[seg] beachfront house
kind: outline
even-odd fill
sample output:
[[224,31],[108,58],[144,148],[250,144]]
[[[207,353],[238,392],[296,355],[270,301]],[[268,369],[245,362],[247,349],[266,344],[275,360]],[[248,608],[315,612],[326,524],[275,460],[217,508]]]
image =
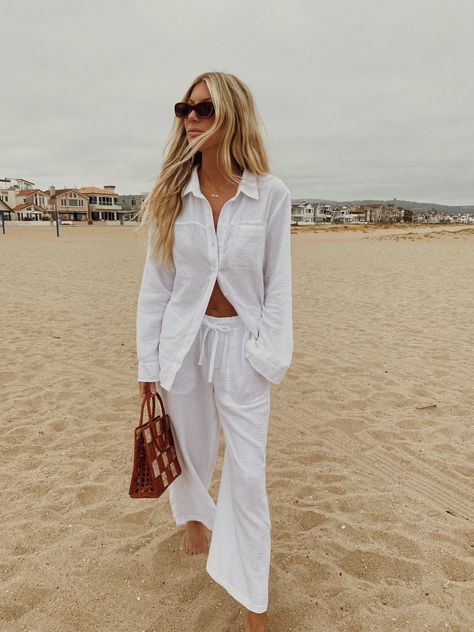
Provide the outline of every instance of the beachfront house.
[[138,195],[129,194],[125,195],[119,195],[117,199],[117,204],[123,209],[124,215],[124,220],[129,220],[133,218],[141,207],[149,193],[142,193]]
[[15,206],[12,213],[8,219],[15,221],[29,221],[27,220],[37,221],[42,219],[43,215],[47,214],[45,209],[41,207],[34,203],[28,202],[27,203],[19,204]]
[[59,213],[59,219],[64,220],[83,221],[87,219],[88,207],[88,200],[87,196],[81,194],[77,188],[56,189],[51,185],[49,189],[50,197],[50,214],[56,220],[56,214]]
[[292,203],[291,212],[291,225],[303,225],[314,224],[315,209],[312,204],[303,202]]
[[359,223],[359,214],[353,213],[351,208],[346,206],[336,207],[333,209],[331,209],[333,223]]
[[0,181],[0,199],[3,203],[1,209],[4,213],[4,218],[9,221],[41,220],[44,215],[48,214],[49,194],[37,188],[34,188],[34,183],[20,178],[2,178]]
[[36,188],[32,189],[22,189],[16,193],[16,200],[17,204],[14,208],[15,217],[11,217],[20,221],[31,220],[40,220],[45,216],[49,216],[49,206],[50,194]]
[[426,223],[446,223],[450,221],[445,213],[433,209],[429,210],[414,210],[410,209],[405,211],[405,222]]
[[21,178],[8,178],[0,178],[0,192],[8,191],[17,192],[21,190],[32,190],[34,187],[34,183]]
[[42,209],[43,209],[46,214],[49,208],[49,203],[50,197],[49,193],[43,191],[37,188],[30,189],[25,189],[19,190],[16,194],[16,201],[17,205],[24,204],[33,204]]
[[332,213],[330,204],[318,204],[315,210],[315,223],[327,223],[332,222]]
[[94,221],[109,220],[116,220],[123,219],[124,210],[117,202],[118,195],[115,191],[115,185],[106,185],[102,188],[96,187],[83,187],[79,189],[79,192],[88,199],[89,219]]
[[370,203],[359,206],[358,208],[365,211],[366,219],[367,222],[383,223],[391,223],[407,221],[405,215],[405,209],[398,207],[392,203],[378,202],[380,203]]

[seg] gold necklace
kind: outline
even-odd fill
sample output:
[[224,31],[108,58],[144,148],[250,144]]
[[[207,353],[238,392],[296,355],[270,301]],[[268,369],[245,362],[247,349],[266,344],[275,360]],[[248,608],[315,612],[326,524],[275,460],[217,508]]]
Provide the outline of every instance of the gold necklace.
[[[211,193],[210,191],[210,197],[214,197],[215,198],[219,197],[219,194],[217,193]],[[206,184],[205,186],[206,190],[208,188]]]
[[[210,197],[217,198],[218,198],[220,194],[216,193],[210,193]],[[207,188],[207,185],[205,185],[205,188]]]

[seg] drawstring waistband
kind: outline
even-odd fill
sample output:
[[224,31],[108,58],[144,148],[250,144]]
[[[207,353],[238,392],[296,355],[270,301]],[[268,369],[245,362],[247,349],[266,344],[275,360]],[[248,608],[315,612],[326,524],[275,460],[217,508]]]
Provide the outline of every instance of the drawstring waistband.
[[[217,346],[219,331],[225,332],[229,332],[232,328],[223,324],[212,322],[209,320],[204,320],[202,323],[206,328],[202,341],[198,365],[202,365],[203,363],[204,348],[205,342],[208,332],[212,329],[214,332],[214,338],[211,355],[209,370],[208,382],[211,382],[213,373],[214,363]],[[224,349],[223,354],[225,358],[227,346],[228,336],[224,336]]]

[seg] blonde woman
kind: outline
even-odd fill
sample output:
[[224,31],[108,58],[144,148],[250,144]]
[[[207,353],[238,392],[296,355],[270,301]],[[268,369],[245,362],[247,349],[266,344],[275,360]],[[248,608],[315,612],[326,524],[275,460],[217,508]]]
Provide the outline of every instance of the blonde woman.
[[[185,525],[184,550],[188,555],[207,554],[206,572],[245,608],[244,625],[246,632],[267,631],[268,590],[271,543],[271,524],[266,488],[266,448],[270,407],[270,383],[280,384],[291,362],[293,349],[290,237],[291,197],[287,186],[270,172],[253,97],[248,87],[236,75],[220,72],[207,72],[195,78],[181,101],[175,104],[175,119],[159,178],[139,212],[140,226],[148,226],[148,248],[137,305],[137,342],[139,391],[143,398],[158,390],[173,424],[173,433],[183,474],[169,486],[170,507],[177,525]],[[225,452],[217,503],[208,493],[217,458],[220,427],[225,435]]]

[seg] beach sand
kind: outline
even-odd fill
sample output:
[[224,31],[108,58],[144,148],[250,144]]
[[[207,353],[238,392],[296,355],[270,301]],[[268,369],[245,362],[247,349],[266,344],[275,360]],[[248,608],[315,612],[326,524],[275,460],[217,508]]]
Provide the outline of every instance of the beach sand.
[[[272,557],[270,583],[269,626],[270,632],[409,632],[474,631],[474,227],[406,226],[382,229],[292,230],[295,347],[293,363],[282,384],[271,386],[272,410],[268,443],[267,483],[272,521]],[[186,556],[182,547],[183,528],[174,525],[168,498],[139,500],[128,497],[134,434],[140,403],[136,378],[135,309],[144,258],[145,237],[127,226],[63,226],[59,240],[51,226],[9,226],[0,239],[2,336],[0,342],[0,455],[1,489],[0,626],[1,632],[224,632],[241,631],[243,608],[205,573],[205,556]],[[211,493],[216,500],[224,447],[223,438]]]

